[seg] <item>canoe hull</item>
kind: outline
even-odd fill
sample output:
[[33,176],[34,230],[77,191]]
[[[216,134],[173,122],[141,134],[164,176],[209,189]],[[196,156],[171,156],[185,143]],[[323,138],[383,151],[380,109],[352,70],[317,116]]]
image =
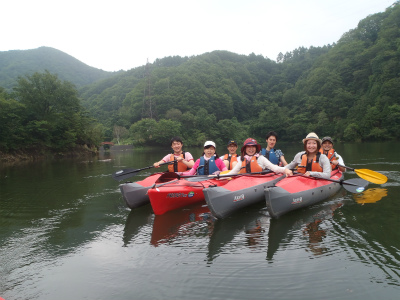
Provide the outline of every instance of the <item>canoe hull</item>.
[[149,176],[141,181],[120,184],[119,186],[124,200],[127,206],[131,209],[137,208],[150,203],[149,198],[147,193],[150,187],[152,187],[154,184],[163,173],[157,173]]
[[230,180],[224,179],[221,180],[213,179],[196,182],[191,182],[182,178],[181,180],[169,183],[157,188],[148,189],[148,194],[153,211],[156,215],[161,215],[169,211],[177,209],[186,206],[204,201],[203,189],[212,186],[218,186],[226,184]]
[[[279,182],[274,186],[268,187],[264,190],[265,199],[268,212],[271,217],[276,218],[291,211],[306,207],[317,203],[329,198],[338,192],[341,187],[340,183],[330,181],[321,179],[317,179],[303,176],[291,176]],[[334,171],[336,172],[332,172],[331,179],[341,180],[343,176],[341,172]]]
[[217,218],[224,218],[241,209],[264,200],[264,189],[273,185],[285,177],[285,176],[281,174],[270,173],[263,175],[247,175],[235,177],[228,183],[226,185],[219,187],[211,187],[203,190],[206,202],[212,214]]

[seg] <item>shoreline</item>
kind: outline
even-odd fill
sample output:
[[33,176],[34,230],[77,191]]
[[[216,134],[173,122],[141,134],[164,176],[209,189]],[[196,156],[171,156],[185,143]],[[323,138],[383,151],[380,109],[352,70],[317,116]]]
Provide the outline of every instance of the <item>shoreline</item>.
[[44,160],[45,159],[51,159],[74,158],[96,155],[99,151],[98,149],[94,148],[90,148],[85,145],[83,146],[78,146],[71,150],[63,152],[57,152],[51,151],[44,149],[37,149],[21,150],[10,152],[0,152],[0,167],[13,165],[18,164]]

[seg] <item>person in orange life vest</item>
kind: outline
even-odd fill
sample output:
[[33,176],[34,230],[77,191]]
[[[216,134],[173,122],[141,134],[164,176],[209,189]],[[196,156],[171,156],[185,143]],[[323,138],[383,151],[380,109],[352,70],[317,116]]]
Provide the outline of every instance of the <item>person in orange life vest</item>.
[[232,170],[236,165],[238,163],[238,159],[236,151],[237,151],[238,146],[235,140],[229,140],[227,148],[228,150],[228,154],[225,154],[223,158],[222,158],[224,163],[228,170]]
[[193,156],[188,152],[182,152],[183,143],[180,137],[173,137],[171,140],[171,147],[174,152],[173,154],[169,154],[164,157],[159,161],[153,164],[154,167],[158,168],[161,163],[165,163],[170,161],[174,161],[176,163],[168,165],[168,172],[182,172],[192,168],[194,164]]
[[292,169],[298,167],[297,171],[304,174],[306,176],[310,176],[329,179],[331,174],[331,166],[328,157],[325,155],[320,153],[319,150],[321,147],[321,141],[315,133],[311,132],[303,140],[304,150],[296,154],[292,162],[285,166],[285,168]]
[[322,139],[322,143],[321,147],[320,152],[326,155],[330,161],[332,170],[333,170],[338,168],[341,172],[345,172],[346,169],[343,167],[337,166],[340,165],[344,166],[344,162],[342,158],[333,148],[333,141],[331,137],[327,136],[323,138]]
[[267,133],[266,137],[267,147],[262,149],[261,154],[266,157],[269,161],[277,165],[284,166],[288,164],[285,159],[284,155],[280,149],[276,149],[274,148],[278,139],[278,136],[276,132],[272,131],[271,131]]
[[261,149],[261,145],[258,144],[256,140],[252,138],[245,139],[245,141],[241,150],[241,155],[240,160],[232,170],[226,174],[229,175],[240,173],[260,172],[266,169],[270,169],[272,171],[276,173],[285,173],[287,176],[292,175],[292,171],[284,167],[280,167],[271,163],[268,159],[261,155],[259,153]]
[[204,151],[201,157],[197,159],[193,167],[189,171],[183,172],[178,172],[179,175],[193,175],[197,173],[199,175],[218,175],[222,171],[228,171],[223,161],[221,160],[216,152],[216,144],[212,141],[206,141],[204,145]]

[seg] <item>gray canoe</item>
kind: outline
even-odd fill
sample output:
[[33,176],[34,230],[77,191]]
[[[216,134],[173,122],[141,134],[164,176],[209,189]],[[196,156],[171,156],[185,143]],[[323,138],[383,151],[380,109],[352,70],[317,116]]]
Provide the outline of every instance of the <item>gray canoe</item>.
[[[267,209],[271,217],[276,218],[291,211],[309,206],[324,200],[332,196],[338,192],[342,186],[340,183],[316,178],[301,176],[292,176],[286,178],[275,185],[265,188],[264,192]],[[338,171],[333,171],[330,179],[341,180],[343,177],[342,173]]]
[[[163,182],[161,176],[164,175],[164,177],[169,174],[166,173],[154,173],[143,180],[135,182],[127,182],[119,185],[123,198],[127,206],[131,209],[137,208],[150,203],[150,201],[147,193],[149,188],[153,187],[155,183]],[[170,178],[166,178],[165,181],[171,180]]]
[[264,200],[264,190],[265,188],[273,185],[285,177],[285,175],[272,173],[261,175],[253,175],[249,174],[232,177],[232,180],[228,183],[219,187],[210,187],[203,190],[208,207],[215,218],[224,218],[241,209],[248,206]]

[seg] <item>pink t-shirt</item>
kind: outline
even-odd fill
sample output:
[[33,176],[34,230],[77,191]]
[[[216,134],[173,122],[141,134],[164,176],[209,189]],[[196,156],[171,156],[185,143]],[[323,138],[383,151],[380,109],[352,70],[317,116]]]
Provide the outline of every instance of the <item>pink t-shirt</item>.
[[[185,152],[185,155],[184,160],[188,161],[189,162],[190,160],[194,160],[193,159],[192,155],[188,152]],[[171,154],[169,154],[165,156],[162,160],[165,162],[169,162],[170,160]],[[178,155],[179,156],[175,155],[174,155],[176,158],[180,156]]]
[[[196,172],[197,168],[198,168],[200,163],[200,159],[197,159],[193,167],[188,171],[180,173],[182,175],[194,175]],[[219,158],[215,160],[216,165],[220,171],[226,171],[228,170],[225,165],[223,161]]]

